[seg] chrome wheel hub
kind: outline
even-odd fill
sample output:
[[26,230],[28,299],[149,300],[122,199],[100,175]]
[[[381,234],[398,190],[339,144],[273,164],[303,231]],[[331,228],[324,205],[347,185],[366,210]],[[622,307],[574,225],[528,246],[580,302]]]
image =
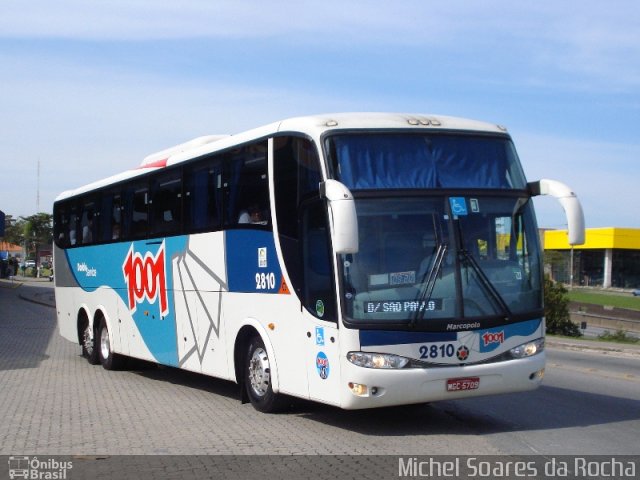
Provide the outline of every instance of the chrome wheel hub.
[[262,348],[258,347],[254,352],[249,362],[248,371],[248,375],[251,388],[255,395],[259,397],[266,395],[270,382],[270,371],[269,360],[266,351]]
[[101,330],[100,339],[100,344],[101,354],[103,359],[108,359],[110,354],[110,343],[108,329],[104,326]]
[[87,325],[84,330],[83,335],[83,345],[88,355],[92,355],[94,346],[93,340],[92,331],[89,325]]

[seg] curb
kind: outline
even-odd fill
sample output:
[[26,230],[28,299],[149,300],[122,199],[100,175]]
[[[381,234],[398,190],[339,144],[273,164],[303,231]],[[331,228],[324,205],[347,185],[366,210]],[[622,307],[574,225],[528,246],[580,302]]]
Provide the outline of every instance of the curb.
[[17,288],[23,285],[23,282],[18,281],[2,280],[4,281],[0,281],[0,288],[4,288],[13,289]]
[[606,343],[600,344],[596,341],[590,342],[582,342],[546,337],[545,341],[546,346],[559,349],[582,352],[593,352],[608,355],[616,355],[636,357],[640,355],[640,344],[636,345],[632,344],[618,344]]

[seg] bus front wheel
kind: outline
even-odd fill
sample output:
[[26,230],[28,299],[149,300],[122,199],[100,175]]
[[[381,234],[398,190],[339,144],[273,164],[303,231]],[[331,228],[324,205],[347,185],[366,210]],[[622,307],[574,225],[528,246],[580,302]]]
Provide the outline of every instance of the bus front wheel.
[[251,403],[256,410],[266,413],[272,413],[281,409],[282,405],[282,397],[273,391],[271,381],[271,372],[270,361],[264,343],[260,337],[253,337],[248,345],[245,366],[245,370],[244,381],[246,390]]

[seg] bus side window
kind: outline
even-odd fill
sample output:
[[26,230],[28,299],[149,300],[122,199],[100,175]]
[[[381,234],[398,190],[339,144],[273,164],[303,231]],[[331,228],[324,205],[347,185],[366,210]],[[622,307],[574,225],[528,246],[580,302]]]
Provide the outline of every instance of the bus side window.
[[83,245],[89,245],[98,241],[98,224],[99,211],[97,207],[95,199],[91,199],[83,202],[82,206],[82,210],[80,218],[80,227],[81,237],[76,240]]
[[159,177],[153,181],[152,198],[150,209],[151,215],[149,228],[151,237],[157,234],[169,235],[180,233],[182,220],[182,181],[181,172],[179,171]]
[[257,144],[243,147],[233,152],[227,156],[225,168],[225,180],[226,210],[227,216],[225,224],[232,225],[252,224],[257,225],[270,225],[270,216],[267,159],[267,145],[264,141]]
[[186,169],[184,176],[185,180],[184,205],[185,227],[187,231],[197,232],[218,230],[221,224],[222,212],[222,168],[220,159],[213,158]]
[[148,216],[149,194],[147,184],[135,184],[129,189],[127,207],[125,210],[127,214],[126,217],[127,224],[125,227],[129,233],[129,237],[133,239],[145,238],[147,234],[148,224]]
[[77,230],[78,228],[78,209],[76,205],[72,205],[70,208],[68,228],[68,233],[67,238],[70,246],[74,246],[78,244]]
[[125,228],[125,220],[124,216],[125,208],[124,200],[122,194],[114,195],[111,214],[111,224],[112,228],[111,233],[111,239],[116,240],[126,237],[127,231]]
[[112,191],[104,194],[101,201],[100,228],[100,239],[104,242],[121,239],[123,234],[122,227],[122,215],[123,207],[122,194],[118,191]]
[[319,161],[314,144],[306,138],[289,136],[274,137],[274,165],[275,207],[279,233],[278,238],[287,271],[293,288],[301,299],[305,295],[303,287],[302,244],[300,238],[301,210],[305,204],[319,200],[319,185],[321,178]]
[[55,239],[55,243],[61,248],[65,248],[69,246],[68,233],[68,228],[69,218],[67,206],[65,204],[64,206],[56,205],[55,208],[55,217],[56,219],[54,223],[55,227],[55,233],[54,231]]

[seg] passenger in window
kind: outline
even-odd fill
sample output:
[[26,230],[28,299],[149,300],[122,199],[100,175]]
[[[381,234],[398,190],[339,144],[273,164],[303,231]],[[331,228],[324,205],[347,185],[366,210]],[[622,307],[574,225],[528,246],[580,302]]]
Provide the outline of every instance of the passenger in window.
[[113,225],[112,230],[112,239],[115,240],[119,239],[120,237],[120,224],[117,223]]
[[263,216],[262,212],[257,204],[252,204],[247,210],[243,210],[240,214],[238,221],[239,224],[266,224],[266,221]]
[[83,226],[82,237],[82,243],[84,244],[93,242],[92,241],[93,219],[93,213],[89,212],[87,215],[87,223]]

